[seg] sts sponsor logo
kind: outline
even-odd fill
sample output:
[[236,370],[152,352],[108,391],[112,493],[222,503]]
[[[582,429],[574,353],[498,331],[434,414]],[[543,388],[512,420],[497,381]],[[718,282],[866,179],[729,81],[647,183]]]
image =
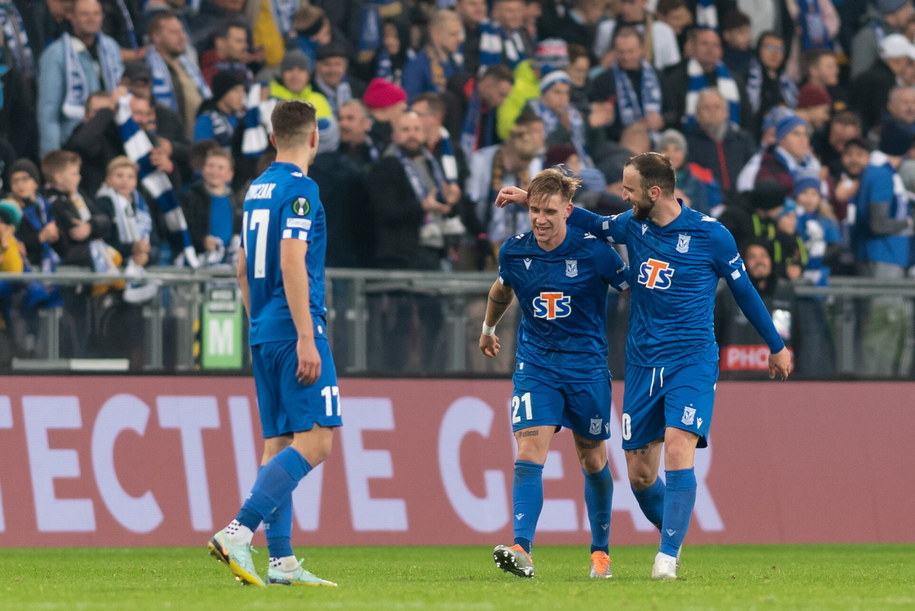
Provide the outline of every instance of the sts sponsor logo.
[[666,262],[650,258],[639,266],[638,283],[645,285],[648,289],[660,289],[664,290],[670,288],[671,284],[671,279],[675,270]]
[[550,320],[567,317],[571,314],[571,296],[567,296],[560,292],[542,292],[537,296],[533,298],[532,303],[535,317]]

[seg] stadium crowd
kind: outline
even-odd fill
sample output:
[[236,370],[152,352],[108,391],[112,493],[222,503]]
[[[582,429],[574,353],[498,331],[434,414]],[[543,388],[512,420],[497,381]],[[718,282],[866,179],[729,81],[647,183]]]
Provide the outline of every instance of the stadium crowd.
[[[630,156],[655,149],[668,155],[677,170],[678,198],[729,227],[742,250],[761,245],[772,262],[758,287],[780,286],[780,296],[799,278],[825,285],[831,273],[903,279],[915,259],[909,190],[915,192],[915,11],[911,0],[348,0],[1,0],[0,106],[0,271],[25,273],[71,265],[102,272],[123,268],[135,279],[150,265],[206,266],[231,263],[239,242],[241,206],[250,183],[272,160],[270,112],[280,100],[308,100],[317,110],[321,148],[310,173],[320,186],[328,222],[328,267],[440,270],[492,269],[502,240],[530,228],[524,210],[491,206],[503,185],[525,186],[538,171],[561,163],[584,182],[574,201],[604,215],[629,208],[620,197],[622,166]],[[37,309],[64,305],[77,331],[91,328],[89,301],[103,297],[134,308],[152,293],[140,282],[62,289],[45,284],[0,282],[0,332],[6,337],[6,355],[28,353]],[[909,304],[889,298],[866,317],[872,374],[909,374],[913,319]],[[783,334],[800,320],[815,320],[820,342],[829,342],[819,302],[809,300]],[[74,354],[85,352],[88,335],[77,332],[71,341]],[[810,368],[821,366],[820,349],[810,350]],[[394,312],[391,325],[404,323],[410,313]],[[423,301],[424,316],[442,317]]]

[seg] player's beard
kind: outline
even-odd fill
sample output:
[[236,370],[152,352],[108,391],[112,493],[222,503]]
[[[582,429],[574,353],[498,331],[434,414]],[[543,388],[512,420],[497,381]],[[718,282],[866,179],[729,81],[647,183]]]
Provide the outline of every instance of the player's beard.
[[646,193],[641,200],[638,201],[633,204],[633,218],[640,221],[648,219],[653,209],[655,204]]

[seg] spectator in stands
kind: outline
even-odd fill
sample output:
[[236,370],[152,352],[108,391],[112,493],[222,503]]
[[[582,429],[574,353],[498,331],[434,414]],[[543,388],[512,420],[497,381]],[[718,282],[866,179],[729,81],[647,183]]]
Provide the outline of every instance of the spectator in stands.
[[[730,291],[720,289],[716,296],[715,319],[715,336],[720,349],[720,368],[723,377],[748,377],[745,372],[768,372],[768,348],[739,308]],[[779,334],[789,349],[798,348],[798,325],[796,319],[796,297],[792,284],[776,275],[770,252],[766,244],[759,241],[752,241],[740,249],[748,276],[763,300]]]
[[751,60],[747,80],[747,93],[754,119],[753,125],[759,126],[763,118],[773,106],[781,106],[796,107],[798,91],[796,82],[785,73],[785,65],[787,57],[785,41],[776,33],[769,31],[762,34],[758,40],[755,57]]
[[[244,15],[245,0],[209,0],[200,4],[198,9],[188,20],[190,41],[199,57],[201,68],[208,83],[215,72],[220,70],[233,69],[227,65],[220,66],[208,74],[205,67],[209,63],[204,61],[204,57],[218,44],[217,39],[226,35],[227,25],[232,24],[241,25],[245,32],[244,49],[240,47],[241,41],[232,35],[234,39],[230,41],[224,40],[235,47],[233,51],[241,50],[246,56],[248,51],[248,40],[247,31],[250,24]],[[247,64],[247,59],[240,55],[234,61]],[[220,55],[221,59],[226,60],[229,55]],[[244,74],[240,74],[239,78],[244,78]]]
[[[878,151],[873,153],[861,179],[861,185],[854,201],[856,206],[855,225],[855,252],[860,276],[880,279],[904,279],[911,262],[913,221],[910,201],[897,171],[904,157],[911,150],[912,136],[896,125],[889,124],[882,132]],[[861,370],[865,375],[908,376],[911,370],[912,306],[903,297],[884,296],[871,299],[862,327]]]
[[818,177],[806,176],[796,181],[793,195],[798,207],[797,232],[803,241],[807,252],[807,263],[803,272],[803,277],[810,280],[814,285],[827,286],[831,269],[839,260],[841,252],[841,237],[838,222],[831,207],[822,194],[823,187]]
[[696,124],[686,129],[687,142],[691,161],[702,167],[710,169],[725,195],[735,189],[739,172],[758,149],[751,134],[729,119],[727,101],[717,88],[708,88],[700,92],[697,102],[696,115]]
[[863,135],[861,121],[856,113],[849,111],[841,111],[834,116],[829,124],[826,141],[820,152],[820,159],[823,166],[828,167],[833,175],[837,172],[841,162],[840,158],[846,142],[855,138],[859,138]]
[[451,213],[459,202],[461,191],[457,184],[446,182],[442,167],[425,147],[425,134],[421,119],[415,112],[407,111],[395,120],[392,144],[371,171],[369,183],[372,187],[370,196],[374,213],[375,225],[376,263],[381,267],[391,269],[441,269],[444,249],[443,219]]
[[606,179],[601,171],[596,168],[584,167],[574,146],[568,143],[552,145],[547,151],[544,162],[543,167],[548,168],[559,166],[565,166],[561,169],[583,180],[571,201],[579,203],[590,209],[596,206],[599,199],[605,191],[607,186]]
[[480,269],[493,269],[497,262],[498,248],[507,237],[530,230],[529,214],[519,206],[494,207],[495,196],[503,186],[517,186],[525,190],[534,175],[544,167],[539,162],[534,165],[538,146],[527,127],[516,127],[512,131],[508,140],[499,145],[481,148],[472,155],[470,162],[470,174],[466,187],[467,196],[475,203],[475,215],[468,223],[468,231],[476,237]]
[[566,73],[561,70],[555,70],[541,79],[540,84],[541,97],[528,103],[529,108],[544,121],[547,145],[566,142],[572,143],[585,164],[590,167],[593,163],[585,147],[585,126],[583,117],[570,103],[570,95],[571,81]]
[[800,88],[795,109],[795,114],[807,122],[811,129],[810,140],[813,152],[820,160],[827,144],[827,137],[826,126],[829,121],[832,102],[828,92],[823,88],[807,82]]
[[314,89],[325,96],[333,112],[337,114],[342,104],[352,99],[361,99],[365,92],[366,84],[360,80],[349,76],[349,47],[343,42],[332,42],[318,48],[316,53]]
[[[22,218],[22,211],[14,200],[4,199],[0,201],[0,272],[9,273],[22,273],[24,268],[22,248],[15,236]],[[6,282],[0,283],[0,297],[8,291],[2,290],[9,287],[1,286]],[[0,320],[0,329],[5,329],[5,315]]]
[[910,69],[915,58],[915,46],[901,34],[889,34],[879,42],[879,57],[867,69],[860,72],[852,81],[850,87],[850,108],[859,114],[866,134],[879,125],[884,117],[890,90],[900,82]]
[[231,263],[239,245],[242,217],[242,206],[230,189],[233,176],[233,158],[221,148],[211,148],[206,155],[200,181],[194,184],[180,199],[194,247],[206,266],[224,263]]
[[839,67],[835,52],[829,49],[813,49],[803,53],[802,58],[803,79],[808,84],[817,86],[826,90],[831,100],[830,116],[848,109],[848,91],[839,85]]
[[642,35],[644,42],[644,52],[646,60],[660,72],[681,62],[680,50],[675,32],[669,25],[647,10],[647,0],[621,0],[619,4],[619,13],[615,19],[603,19],[597,26],[597,32],[593,50],[603,66],[609,67],[611,60],[607,52],[613,48],[618,28],[624,25],[635,27]]
[[435,12],[430,20],[428,28],[429,43],[407,63],[403,70],[402,83],[410,101],[422,92],[444,93],[449,79],[463,70],[462,62],[458,61],[456,54],[461,41],[462,25],[459,17],[453,11],[441,9]]
[[524,28],[524,20],[525,6],[523,0],[493,0],[491,7],[490,19],[481,23],[480,54],[480,66],[488,66],[502,63],[513,69],[522,61],[532,56],[533,52],[533,45]]
[[154,219],[149,207],[137,188],[138,184],[138,165],[127,156],[117,156],[108,163],[105,182],[96,194],[96,204],[99,210],[112,220],[110,233],[105,237],[105,241],[120,253],[124,262],[132,261],[137,267],[144,267],[151,261],[158,261],[158,234],[154,229]]
[[717,88],[728,103],[729,120],[745,127],[752,121],[751,111],[743,82],[737,77],[731,74],[722,61],[722,50],[719,36],[714,30],[697,28],[690,31],[688,38],[687,58],[666,71],[662,82],[665,124],[672,127],[689,126],[695,122],[695,115],[699,92],[709,87]]
[[679,131],[669,128],[660,134],[657,147],[658,152],[664,153],[669,158],[676,173],[676,185],[675,196],[680,199],[688,206],[708,215],[721,212],[717,209],[721,204],[721,191],[711,171],[696,164],[688,162],[688,151],[686,139]]
[[407,97],[404,89],[395,84],[380,78],[376,78],[369,82],[362,100],[368,108],[373,123],[369,134],[373,142],[381,149],[385,149],[392,139],[392,127],[394,122],[403,114],[407,107]]
[[372,139],[369,134],[372,125],[372,121],[367,107],[361,100],[355,99],[342,104],[339,110],[338,120],[340,136],[339,152],[360,165],[366,172],[380,157],[381,149]]
[[792,113],[781,118],[776,125],[776,144],[764,148],[751,158],[738,176],[737,186],[740,191],[747,191],[762,183],[774,181],[780,184],[787,193],[792,193],[795,179],[799,174],[812,175],[819,175],[821,164],[811,152],[809,126],[805,120]]
[[449,83],[449,89],[443,97],[447,107],[446,118],[447,126],[453,138],[459,138],[460,146],[466,156],[481,148],[500,142],[497,130],[497,111],[507,98],[512,89],[513,79],[511,71],[504,65],[498,64],[487,68],[478,78],[454,79]]
[[905,132],[909,134],[915,134],[915,88],[908,86],[900,86],[896,85],[890,92],[887,104],[887,111],[888,115],[884,124],[881,129],[885,129],[887,123],[891,123]]
[[[848,139],[843,145],[838,163],[831,167],[829,177],[831,184],[831,205],[838,220],[847,221],[849,204],[853,202],[860,186],[860,180],[863,173],[868,164],[871,148],[867,141],[860,137]],[[850,246],[846,240],[846,246]]]
[[901,33],[913,13],[913,8],[910,0],[874,0],[872,8],[868,7],[867,20],[853,37],[850,51],[851,65],[850,78],[855,79],[871,68],[878,58],[885,58],[882,51],[883,41],[894,34]]
[[31,46],[37,56],[64,33],[70,31],[70,20],[72,16],[74,7],[74,0],[47,0],[43,2],[35,2],[28,6],[24,3],[18,3]]
[[613,140],[617,139],[622,129],[636,122],[642,123],[650,132],[657,134],[664,126],[664,119],[662,115],[662,92],[660,78],[655,68],[650,64],[645,55],[642,35],[634,27],[624,26],[616,30],[613,45],[614,60],[606,71],[595,79],[593,96],[600,100],[615,100],[614,115],[616,119],[608,129],[600,130],[603,136]]
[[[316,118],[333,118],[333,112],[324,95],[314,90],[311,84],[312,60],[300,49],[290,49],[284,56],[279,69],[279,74],[269,82],[269,97],[274,100],[301,100],[309,102],[316,108]],[[262,111],[262,116],[268,116],[272,110],[272,106]]]
[[76,0],[71,18],[72,34],[64,33],[42,53],[39,65],[38,103],[37,112],[40,141],[40,153],[43,155],[60,148],[85,115],[85,106],[90,94],[101,89],[112,90],[117,86],[123,70],[120,49],[115,41],[101,32],[102,20],[102,10],[98,0]]
[[201,105],[194,127],[194,143],[203,140],[214,140],[227,152],[231,151],[235,131],[246,109],[244,84],[239,80],[236,72],[228,71],[221,71],[214,76],[211,84],[212,97]]
[[252,0],[245,3],[245,15],[251,25],[253,48],[263,47],[264,51],[263,61],[266,66],[275,68],[280,64],[286,52],[288,39],[296,34],[293,28],[293,18],[299,6],[298,2],[287,0]]
[[81,266],[100,271],[108,271],[105,262],[100,261],[100,248],[91,244],[96,240],[102,241],[109,233],[112,219],[97,209],[93,200],[79,189],[81,180],[81,159],[75,152],[57,150],[50,153],[42,160],[42,170],[47,182],[45,194],[52,207],[52,215],[59,227],[59,240],[53,245],[63,264]]
[[184,139],[189,140],[193,138],[193,128],[198,110],[203,102],[211,97],[211,93],[196,63],[186,54],[187,38],[182,22],[175,13],[168,10],[163,10],[155,13],[150,19],[147,26],[150,43],[145,58],[152,75],[152,94],[156,102],[179,113],[185,125]]
[[[230,16],[219,22],[213,36],[212,46],[201,53],[200,58],[200,70],[207,84],[212,86],[214,77],[218,72],[227,71],[235,74],[239,81],[248,87],[254,82],[254,77],[248,65],[253,56],[249,53],[247,24],[243,17],[237,16]],[[225,3],[230,0],[218,0]]]
[[563,70],[569,65],[568,44],[564,40],[556,38],[551,38],[539,41],[533,59],[519,62],[514,70],[514,83],[508,97],[498,110],[497,127],[498,137],[502,140],[506,139],[511,129],[528,104],[533,100],[539,99],[541,94],[539,85],[542,79],[553,71]]
[[583,116],[587,116],[589,109],[590,92],[591,84],[589,75],[591,68],[590,55],[584,46],[577,44],[568,44],[569,63],[565,70],[572,82],[571,93],[571,103]]
[[485,0],[457,0],[454,7],[455,11],[460,18],[463,29],[463,34],[460,51],[464,61],[464,68],[470,75],[476,75],[480,66],[480,45],[482,29],[482,23],[487,20],[488,7]]
[[657,20],[668,25],[674,33],[677,38],[678,49],[682,49],[685,43],[685,35],[687,28],[693,25],[694,21],[693,13],[685,0],[658,0],[656,7],[656,11],[655,15]]
[[371,65],[363,64],[362,71],[366,74],[365,79],[380,78],[398,85],[402,82],[403,69],[413,54],[410,44],[409,24],[403,20],[385,19],[382,23],[382,43],[377,52],[373,54]]
[[0,84],[0,133],[7,134],[10,144],[19,156],[37,158],[39,138],[36,118],[37,72],[38,49],[30,39],[22,15],[14,2],[0,2],[0,29],[4,34],[0,38],[0,52],[3,56],[3,63],[10,69]]
[[292,38],[294,48],[301,49],[313,64],[316,58],[316,51],[319,46],[330,44],[335,38],[340,39],[340,34],[335,35],[333,28],[323,9],[308,3],[301,3],[293,18],[293,27],[295,34]]
[[728,12],[722,23],[721,32],[723,55],[723,61],[730,72],[746,82],[749,73],[750,63],[757,54],[752,44],[750,17],[736,8]]
[[31,160],[23,158],[16,161],[10,169],[11,194],[22,209],[23,219],[17,231],[17,238],[25,249],[25,255],[31,267],[44,272],[55,271],[59,257],[52,247],[59,238],[59,232],[53,214],[51,205],[38,188],[41,182],[38,168]]

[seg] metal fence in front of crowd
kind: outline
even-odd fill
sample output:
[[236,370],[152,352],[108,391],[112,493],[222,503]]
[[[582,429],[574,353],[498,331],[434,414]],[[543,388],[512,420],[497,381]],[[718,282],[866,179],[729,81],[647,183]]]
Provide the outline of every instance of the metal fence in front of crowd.
[[[42,295],[51,286],[59,287],[60,299],[52,306],[39,305],[26,310],[22,302],[8,302],[0,368],[5,373],[126,371],[156,374],[250,373],[246,320],[232,269],[191,270],[172,268],[153,268],[143,282],[159,286],[137,299],[124,299],[123,276],[103,276],[80,270],[66,270],[48,274],[0,274],[0,284],[40,286]],[[340,376],[449,377],[509,376],[513,370],[518,311],[516,304],[506,314],[497,330],[503,349],[497,360],[485,358],[476,347],[488,291],[495,277],[495,272],[420,272],[343,269],[327,269],[328,328],[338,372]],[[915,280],[884,281],[864,278],[833,276],[828,287],[796,283],[797,306],[792,334],[797,376],[807,379],[912,379],[915,356]],[[608,302],[607,332],[610,348],[609,366],[615,378],[623,378],[629,298],[611,292]],[[731,377],[765,378],[764,373],[739,372]]]

